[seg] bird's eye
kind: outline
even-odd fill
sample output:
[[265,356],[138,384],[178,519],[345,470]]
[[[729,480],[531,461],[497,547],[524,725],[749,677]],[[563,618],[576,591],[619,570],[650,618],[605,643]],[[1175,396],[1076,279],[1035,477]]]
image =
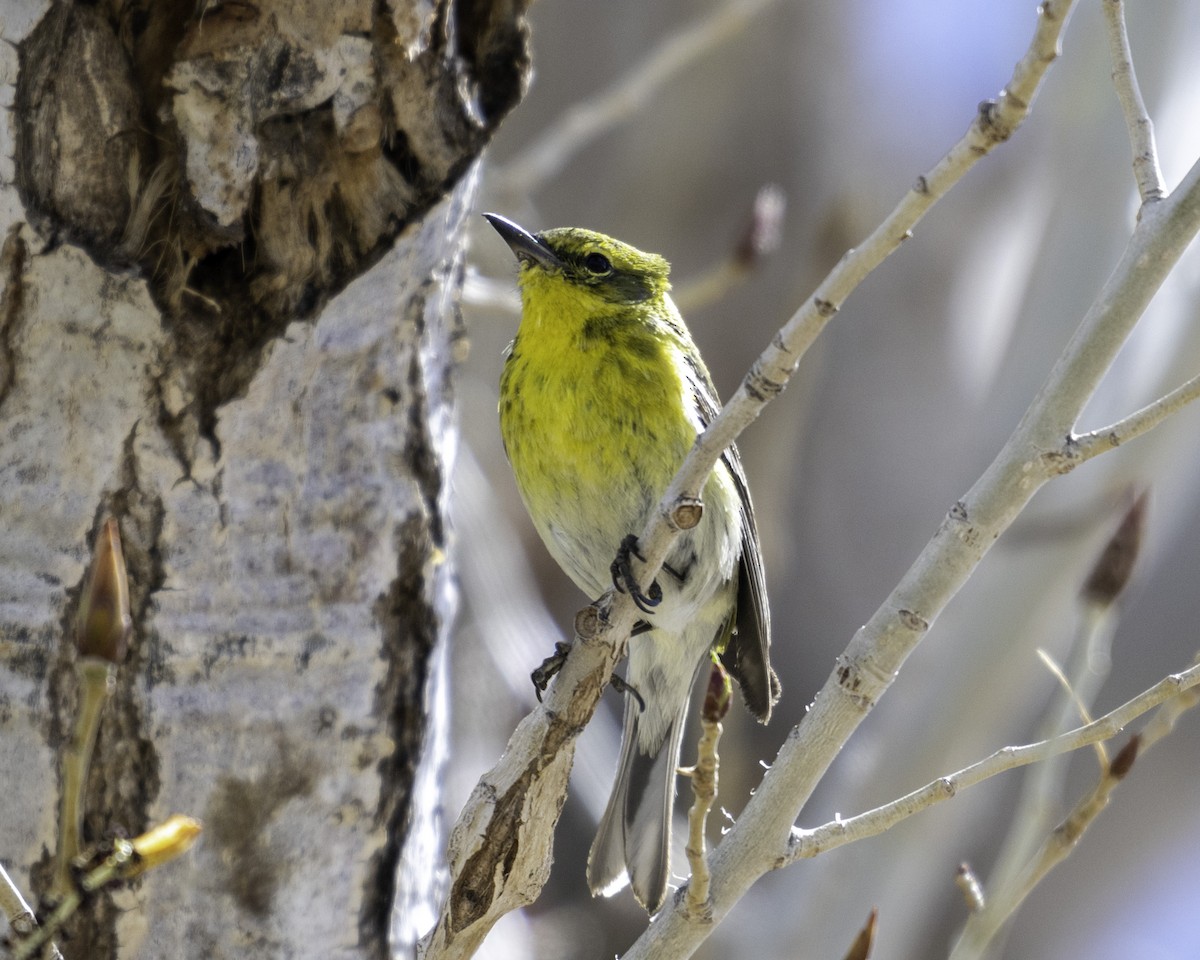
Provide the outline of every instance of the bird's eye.
[[602,275],[610,273],[613,270],[611,264],[607,257],[599,253],[594,252],[587,255],[583,260],[584,265],[589,272],[596,275]]

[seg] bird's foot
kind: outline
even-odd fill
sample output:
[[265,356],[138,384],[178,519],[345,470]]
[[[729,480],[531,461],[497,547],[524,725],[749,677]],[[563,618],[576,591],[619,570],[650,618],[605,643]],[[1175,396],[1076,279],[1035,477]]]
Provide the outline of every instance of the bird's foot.
[[635,534],[629,534],[622,540],[616,556],[610,568],[614,587],[621,592],[628,592],[636,606],[644,613],[652,613],[654,608],[660,604],[662,599],[662,590],[656,579],[651,584],[648,595],[642,592],[632,571],[631,557],[636,557],[644,562],[644,558],[638,548],[638,540]]
[[[557,641],[555,645],[555,652],[530,673],[538,702],[542,702],[542,695],[555,675],[560,672],[565,664],[571,648],[567,642]],[[640,711],[645,711],[645,701],[637,690],[623,678],[614,673],[610,678],[610,682],[614,689],[623,694],[629,694],[637,701]],[[649,625],[640,620],[635,626],[633,634],[650,629]]]
[[569,643],[558,640],[555,644],[555,652],[544,660],[540,665],[531,672],[530,678],[535,688],[535,692],[538,702],[542,702],[542,694],[547,688],[551,680],[564,666],[571,648]]

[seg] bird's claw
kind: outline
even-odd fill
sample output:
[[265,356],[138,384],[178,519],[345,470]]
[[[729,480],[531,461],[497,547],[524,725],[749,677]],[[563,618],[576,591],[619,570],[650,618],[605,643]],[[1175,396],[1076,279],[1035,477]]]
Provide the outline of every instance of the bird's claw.
[[547,688],[551,680],[562,668],[565,664],[570,650],[570,644],[564,641],[556,641],[555,646],[555,652],[544,660],[540,665],[531,672],[530,678],[535,688],[535,694],[539,703],[542,702],[542,694]]
[[[570,644],[558,640],[555,644],[555,652],[544,660],[540,665],[530,673],[538,702],[542,702],[542,694],[547,688],[551,680],[564,666],[570,651]],[[614,689],[623,694],[629,694],[637,701],[640,712],[645,710],[645,701],[638,691],[623,678],[614,673],[610,678],[610,682]]]
[[643,698],[635,687],[628,683],[625,679],[614,673],[611,675],[610,682],[614,690],[624,694],[630,694],[636,701],[639,708],[639,712],[644,712],[646,705]]
[[662,602],[662,591],[657,579],[651,583],[648,594],[642,592],[633,574],[630,557],[635,557],[644,562],[644,558],[638,548],[638,540],[635,534],[629,534],[622,541],[610,569],[614,586],[620,593],[628,592],[636,606],[644,613],[650,613]]

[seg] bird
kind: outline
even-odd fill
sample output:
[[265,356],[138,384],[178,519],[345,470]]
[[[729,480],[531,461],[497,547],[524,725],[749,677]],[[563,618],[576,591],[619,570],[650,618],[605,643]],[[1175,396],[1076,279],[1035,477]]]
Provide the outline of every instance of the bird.
[[737,681],[748,710],[765,724],[781,691],[770,661],[771,626],[761,547],[747,482],[736,446],[727,448],[703,484],[701,522],[680,534],[652,586],[643,594],[629,570],[629,553],[637,555],[636,531],[642,531],[696,439],[720,409],[712,379],[670,294],[668,261],[595,231],[572,227],[531,232],[501,215],[483,214],[517,258],[522,318],[503,365],[499,396],[500,432],[519,492],[542,542],[569,578],[592,599],[614,586],[631,592],[644,617],[629,642],[622,742],[617,775],[588,858],[587,879],[593,895],[612,895],[627,885],[651,916],[663,905],[669,876],[671,823],[682,733],[695,677],[715,653]]

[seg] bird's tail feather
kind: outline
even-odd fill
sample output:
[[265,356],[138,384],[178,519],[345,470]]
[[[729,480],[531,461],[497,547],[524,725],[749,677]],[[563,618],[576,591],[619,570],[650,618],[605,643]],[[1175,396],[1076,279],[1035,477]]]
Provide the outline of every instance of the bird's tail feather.
[[632,696],[626,695],[623,738],[617,777],[589,855],[588,882],[593,894],[611,895],[629,883],[638,901],[652,914],[662,906],[668,878],[671,825],[676,772],[687,705],[685,701],[662,741],[652,753],[643,753],[638,746],[638,705]]

